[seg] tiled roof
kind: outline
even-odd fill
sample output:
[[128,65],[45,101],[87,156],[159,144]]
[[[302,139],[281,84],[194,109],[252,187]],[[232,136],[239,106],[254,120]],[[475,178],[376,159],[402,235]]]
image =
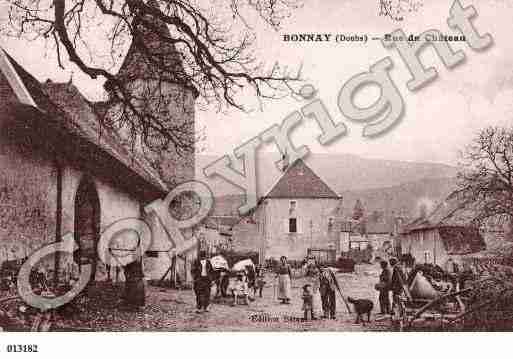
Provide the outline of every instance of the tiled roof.
[[448,199],[437,206],[428,216],[417,218],[408,224],[406,228],[407,231],[417,230],[445,226],[475,226],[473,220],[475,217],[475,211],[471,208],[465,207],[455,199]]
[[85,140],[102,150],[129,169],[134,172],[151,186],[162,192],[167,191],[167,187],[163,182],[160,177],[145,161],[134,154],[125,147],[117,134],[100,127],[92,107],[80,93],[76,87],[71,84],[47,82],[43,85],[31,75],[11,57],[7,54],[9,60],[38,107],[44,113],[61,128],[70,134]]
[[318,176],[306,165],[302,159],[299,159],[289,166],[283,175],[265,197],[266,198],[333,198],[339,199],[340,197]]
[[444,201],[439,205],[426,217],[417,218],[406,226],[406,233],[419,230],[434,229],[436,228],[444,246],[448,253],[461,255],[479,252],[486,249],[486,244],[483,237],[480,232],[478,226],[473,221],[476,212],[471,208],[464,207],[455,198]]

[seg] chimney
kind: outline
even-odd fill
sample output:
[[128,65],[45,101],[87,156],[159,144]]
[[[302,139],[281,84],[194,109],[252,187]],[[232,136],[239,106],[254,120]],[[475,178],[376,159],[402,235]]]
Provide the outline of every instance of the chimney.
[[282,157],[281,164],[282,162],[282,171],[285,172],[289,165],[289,157],[286,152],[285,152]]

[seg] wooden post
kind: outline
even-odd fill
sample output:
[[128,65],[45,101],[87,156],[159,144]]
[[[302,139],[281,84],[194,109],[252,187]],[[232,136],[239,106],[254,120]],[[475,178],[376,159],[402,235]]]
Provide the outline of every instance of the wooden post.
[[437,256],[436,249],[436,244],[439,236],[438,235],[438,231],[437,229],[434,233],[433,238],[434,242],[433,247],[433,264],[437,265],[436,264],[436,254]]
[[171,276],[174,288],[177,288],[177,278],[176,261],[176,256],[175,254],[172,258],[172,263]]
[[[56,193],[56,210],[55,241],[60,243],[62,232],[62,202],[63,180],[62,169],[57,159],[56,158],[55,163],[57,174]],[[53,279],[54,283],[54,287],[58,287],[60,264],[60,252],[55,252],[54,273],[54,277]]]
[[184,258],[184,283],[187,283],[187,255],[185,254],[183,258]]

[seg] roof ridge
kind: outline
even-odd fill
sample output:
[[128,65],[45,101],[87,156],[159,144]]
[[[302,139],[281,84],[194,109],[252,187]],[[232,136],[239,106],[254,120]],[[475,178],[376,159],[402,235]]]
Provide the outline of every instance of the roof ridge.
[[[1,46],[0,50],[5,54],[12,69],[19,78],[20,84],[17,86],[24,86],[33,102],[33,104],[28,104],[20,100],[20,102],[35,108],[51,117],[55,118],[61,128],[76,136],[80,137],[100,149],[138,175],[147,183],[163,192],[167,191],[167,187],[160,176],[153,171],[147,162],[142,165],[143,160],[139,158],[135,162],[129,150],[122,144],[118,143],[114,144],[105,142],[105,135],[101,138],[95,135],[93,139],[89,132],[97,130],[87,121],[76,121],[66,108],[50,94],[44,83],[40,82],[11,57]],[[98,117],[90,103],[83,95],[77,87],[72,84],[67,89],[72,89],[73,93],[77,94],[91,112],[93,116]],[[57,83],[57,87],[53,82],[48,85],[56,90],[62,88],[62,83]],[[109,131],[112,142],[119,142],[119,137],[113,138],[111,132]],[[125,153],[121,153],[119,147],[122,147]],[[0,52],[0,61],[2,56]]]
[[[312,168],[308,166],[302,158],[298,158],[288,166],[284,172],[263,198],[274,198],[272,197],[284,198],[341,198],[319,175],[318,176]],[[303,166],[306,170],[310,179],[309,183],[302,183],[297,179],[301,176],[295,176],[291,177],[291,171],[295,170],[299,166]],[[289,184],[295,189],[287,188]],[[287,180],[291,183],[286,183]],[[280,186],[284,187],[286,188],[280,188]],[[286,193],[279,193],[280,191]]]
[[[51,102],[68,116],[71,116],[61,105],[52,100],[51,96],[47,93],[46,86],[58,87],[73,94],[78,96],[80,101],[84,102],[94,116],[96,122],[93,124],[98,128],[93,129],[96,134],[96,139],[100,140],[101,136],[109,138],[114,142],[111,145],[115,151],[124,153],[124,154],[132,163],[136,162],[147,174],[160,182],[162,180],[154,171],[143,156],[137,152],[129,149],[123,142],[123,139],[117,131],[111,131],[100,122],[97,117],[98,117],[91,103],[73,83],[66,82],[57,83],[53,82],[51,83],[46,83],[42,85],[42,89],[49,98]],[[81,122],[83,122],[88,120],[82,117]]]

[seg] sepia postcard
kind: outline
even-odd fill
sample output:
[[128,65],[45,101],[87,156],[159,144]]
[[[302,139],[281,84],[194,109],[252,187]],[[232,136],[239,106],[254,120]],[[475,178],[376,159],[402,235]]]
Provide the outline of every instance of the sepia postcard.
[[[30,340],[32,332],[295,332],[393,332],[508,332],[513,330],[513,86],[512,1],[497,0],[0,0],[0,331],[21,333]],[[41,353],[41,343],[4,339],[0,333],[0,353]]]

